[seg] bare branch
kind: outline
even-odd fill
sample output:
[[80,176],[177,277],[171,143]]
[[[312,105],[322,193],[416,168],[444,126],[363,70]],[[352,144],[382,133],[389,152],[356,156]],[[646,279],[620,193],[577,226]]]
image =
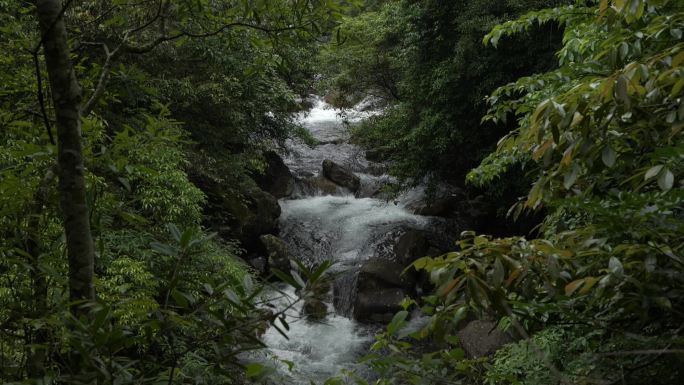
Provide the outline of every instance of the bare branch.
[[104,43],[101,44],[105,52],[106,58],[101,70],[99,78],[96,86],[88,100],[83,105],[81,109],[81,116],[88,116],[101,96],[104,92],[106,84],[109,79],[109,74],[115,58],[118,54],[121,47],[120,44],[114,51],[110,52],[108,46]]

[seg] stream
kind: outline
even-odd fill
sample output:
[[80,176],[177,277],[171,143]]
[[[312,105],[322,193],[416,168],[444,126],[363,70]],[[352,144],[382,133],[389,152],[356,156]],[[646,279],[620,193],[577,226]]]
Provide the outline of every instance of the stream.
[[[387,248],[392,236],[406,228],[422,228],[429,224],[430,218],[415,215],[406,210],[403,202],[389,202],[372,196],[372,192],[392,178],[382,172],[382,165],[367,161],[363,150],[349,141],[348,129],[339,113],[320,99],[316,99],[314,107],[301,118],[301,123],[320,144],[311,147],[298,140],[290,140],[287,144],[288,151],[283,159],[297,180],[294,194],[289,198],[281,199],[280,235],[286,242],[291,255],[312,266],[328,259],[335,263],[331,270],[339,274],[327,301],[328,315],[323,322],[311,322],[300,317],[301,303],[288,310],[289,330],[287,340],[273,327],[266,331],[263,339],[273,356],[296,363],[291,371],[281,362],[277,383],[290,384],[320,384],[328,377],[338,374],[341,368],[356,369],[363,374],[364,368],[355,363],[367,350],[378,327],[362,324],[352,319],[356,274],[363,261],[371,257],[391,253]],[[321,163],[327,158],[354,172],[361,180],[361,187],[356,195],[343,188],[327,194],[301,181],[321,175]],[[371,114],[356,109],[345,117],[353,123]],[[294,289],[283,286],[282,291],[295,299]],[[288,299],[276,300],[276,306],[288,306]]]

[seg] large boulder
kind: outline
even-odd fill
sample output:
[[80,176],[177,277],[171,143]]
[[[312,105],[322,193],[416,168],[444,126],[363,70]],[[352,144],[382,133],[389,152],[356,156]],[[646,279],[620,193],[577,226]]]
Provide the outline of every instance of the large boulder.
[[415,282],[415,277],[409,272],[403,274],[404,268],[403,264],[379,258],[373,258],[364,262],[358,274],[357,286],[359,291],[372,291],[378,289],[396,287],[411,290]]
[[398,261],[404,266],[408,266],[416,260],[430,254],[430,244],[425,232],[421,230],[413,229],[409,229],[397,239],[397,241],[394,246],[394,253]]
[[260,249],[259,236],[263,234],[277,234],[281,209],[277,200],[274,196],[254,186],[237,191],[230,186],[223,185],[217,181],[209,178],[197,178],[192,181],[201,188],[207,196],[207,203],[204,208],[205,220],[204,225],[214,231],[218,232],[221,237],[228,239],[236,239],[240,241],[243,247],[249,251]]
[[269,268],[276,268],[285,272],[289,272],[291,268],[290,261],[290,257],[286,243],[278,237],[271,234],[260,235],[260,240],[267,255]]
[[389,173],[389,167],[386,165],[381,163],[369,162],[368,166],[366,167],[365,172],[371,175],[378,176],[380,176],[385,175]]
[[512,337],[498,328],[496,322],[485,320],[474,320],[469,322],[466,326],[457,333],[461,346],[464,350],[468,358],[476,358],[493,354],[504,345],[515,341]]
[[353,313],[354,318],[363,322],[386,322],[390,320],[395,312],[401,309],[400,304],[401,300],[412,291],[415,284],[415,276],[411,273],[403,274],[403,266],[398,263],[378,258],[365,261],[359,272],[356,282],[356,294]]
[[280,156],[275,151],[268,151],[263,154],[266,163],[266,167],[263,174],[255,175],[254,178],[260,188],[278,198],[288,197],[293,193],[295,181],[293,175]]
[[357,294],[353,314],[355,319],[364,322],[375,322],[386,323],[390,321],[395,313],[401,309],[400,303],[406,295],[405,291],[400,288],[386,288],[372,291],[362,291]]
[[323,176],[317,176],[304,179],[299,182],[300,187],[305,196],[318,195],[336,195],[340,190],[339,186],[330,180]]
[[360,186],[360,179],[354,173],[342,166],[328,159],[325,159],[322,164],[323,175],[330,180],[343,187],[347,188],[353,192],[356,192]]
[[203,226],[217,232],[224,239],[238,239],[249,253],[260,249],[259,236],[263,234],[277,234],[281,209],[275,197],[259,188],[255,182],[249,179],[237,181],[232,177],[226,177],[221,174],[229,171],[202,167],[208,161],[200,159],[194,161],[187,174],[191,181],[205,193],[207,200],[204,206]]
[[281,209],[277,200],[274,196],[258,188],[252,190],[246,198],[247,213],[237,220],[240,227],[240,235],[239,239],[243,242],[243,244],[248,246],[255,243],[259,236],[265,234],[277,234],[278,230],[279,217],[281,213]]

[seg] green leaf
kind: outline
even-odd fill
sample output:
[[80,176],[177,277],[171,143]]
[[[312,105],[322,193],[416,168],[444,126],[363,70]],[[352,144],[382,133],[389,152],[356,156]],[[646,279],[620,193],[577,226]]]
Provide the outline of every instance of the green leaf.
[[265,371],[265,367],[262,365],[258,363],[250,363],[245,366],[246,370],[246,376],[249,378],[253,378],[260,377]]
[[496,257],[494,264],[492,274],[492,286],[495,288],[499,288],[503,282],[505,271],[504,272],[504,267],[500,259]]
[[657,257],[653,255],[648,255],[650,256],[647,256],[644,262],[644,266],[647,272],[651,273],[655,271],[657,267],[657,261],[658,263]]
[[657,297],[653,299],[655,304],[662,308],[667,310],[671,310],[672,308],[672,304],[670,300],[668,298],[664,297]]
[[674,176],[672,172],[667,168],[665,168],[660,174],[658,180],[658,184],[660,188],[664,191],[668,191],[673,187],[674,181]]
[[602,160],[605,165],[610,168],[614,166],[616,158],[615,152],[610,145],[608,145],[603,149],[602,154]]
[[447,353],[450,358],[456,360],[460,360],[464,358],[465,356],[465,351],[461,348],[457,348],[451,350]]
[[453,325],[457,325],[463,320],[467,317],[468,311],[469,310],[467,305],[462,305],[455,311],[452,320]]
[[294,270],[293,270],[290,271],[291,275],[292,276],[299,286],[301,288],[306,286],[306,284],[304,280],[303,280],[298,272]]
[[575,183],[578,177],[579,171],[579,167],[577,164],[573,164],[572,168],[565,174],[563,184],[566,190],[569,190]]
[[129,182],[127,178],[119,177],[117,179],[124,187],[128,192],[131,192],[131,187]]
[[460,339],[458,336],[454,335],[447,335],[445,338],[446,341],[450,344],[455,346],[459,346],[460,344]]
[[658,175],[664,166],[662,165],[657,165],[652,167],[645,173],[644,178],[646,180],[650,179]]
[[622,42],[620,45],[619,50],[620,59],[623,60],[626,58],[629,52],[629,47],[627,43],[626,42]]
[[170,293],[175,302],[180,306],[184,308],[188,308],[188,302],[184,294],[179,291],[175,289]]
[[157,242],[150,242],[150,247],[154,250],[160,253],[170,256],[176,256],[177,254],[177,250],[171,246]]
[[616,94],[619,100],[626,104],[629,104],[628,87],[628,81],[625,76],[620,76],[617,81],[615,91],[616,89]]
[[392,335],[396,333],[405,323],[405,319],[406,319],[408,315],[408,311],[402,310],[395,314],[393,318],[387,327],[388,334]]
[[172,223],[167,223],[167,227],[175,241],[180,243],[182,235],[179,229],[176,225]]
[[430,257],[424,257],[420,258],[414,262],[413,261],[413,266],[416,270],[420,270],[425,268],[427,266],[428,262],[432,260]]
[[253,291],[254,287],[253,281],[250,275],[251,274],[245,274],[243,278],[243,286],[245,290],[246,293],[249,294]]
[[291,276],[276,268],[271,268],[271,273],[281,280],[281,281],[291,285],[292,286],[297,289],[302,289],[300,288],[305,287],[299,283],[292,278]]
[[611,257],[609,261],[609,271],[618,277],[621,277],[624,273],[624,269],[622,263],[615,257]]
[[224,294],[229,301],[233,304],[237,306],[240,306],[242,302],[238,295],[237,295],[232,289],[228,288],[224,290]]

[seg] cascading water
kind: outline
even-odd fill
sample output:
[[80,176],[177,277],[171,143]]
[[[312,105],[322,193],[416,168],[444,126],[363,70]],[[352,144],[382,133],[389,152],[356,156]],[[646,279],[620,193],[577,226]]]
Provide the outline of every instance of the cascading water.
[[[278,358],[296,363],[294,371],[281,370],[281,383],[294,384],[309,384],[311,380],[318,383],[332,375],[338,374],[341,368],[353,368],[358,357],[366,351],[372,339],[373,330],[349,318],[353,300],[353,288],[356,278],[355,273],[363,261],[377,254],[389,234],[406,227],[420,228],[427,224],[427,219],[410,213],[400,205],[370,197],[358,198],[346,189],[338,188],[334,194],[326,195],[314,188],[304,188],[300,182],[293,198],[281,200],[281,237],[285,240],[292,255],[311,265],[331,259],[335,264],[332,270],[341,274],[335,283],[333,297],[328,304],[329,314],[323,322],[310,322],[300,318],[301,303],[287,311],[296,320],[289,325],[288,340],[271,327],[262,338]],[[329,159],[347,168],[360,177],[362,185],[360,191],[389,179],[387,175],[372,175],[373,164],[365,159],[363,150],[348,141],[348,132],[338,113],[319,98],[312,110],[302,117],[302,123],[319,143],[314,148],[295,140],[289,142],[285,162],[297,179],[302,180],[320,175],[323,159]],[[364,113],[356,110],[347,119],[356,120],[364,118]],[[296,297],[292,288],[283,290],[286,295]],[[283,300],[280,306],[287,306],[288,300]]]

